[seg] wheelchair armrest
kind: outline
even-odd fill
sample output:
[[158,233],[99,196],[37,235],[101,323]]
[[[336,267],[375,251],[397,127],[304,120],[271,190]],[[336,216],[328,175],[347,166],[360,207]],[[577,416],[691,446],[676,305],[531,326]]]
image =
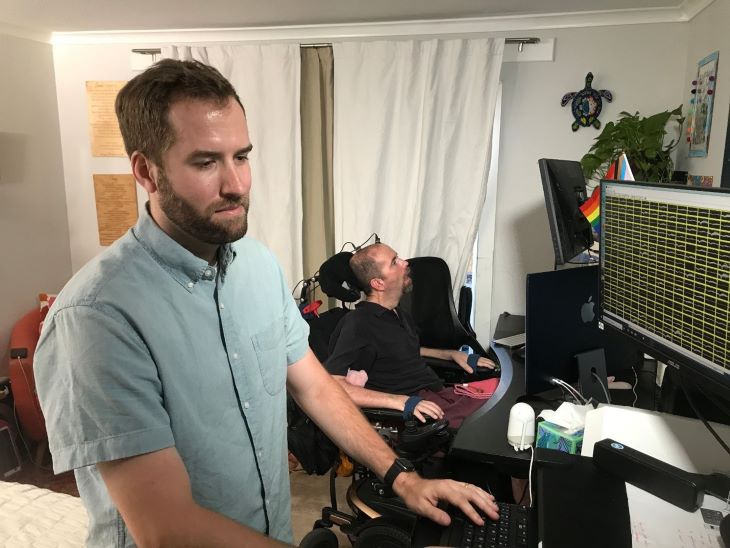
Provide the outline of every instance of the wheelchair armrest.
[[443,360],[436,358],[424,357],[426,364],[433,369],[446,385],[450,385],[477,381],[491,378],[499,376],[499,370],[484,368],[479,368],[473,373],[468,373],[457,364],[449,360]]
[[386,420],[390,422],[398,422],[403,423],[405,420],[401,411],[383,408],[362,408],[361,410],[368,420],[375,421],[381,421]]

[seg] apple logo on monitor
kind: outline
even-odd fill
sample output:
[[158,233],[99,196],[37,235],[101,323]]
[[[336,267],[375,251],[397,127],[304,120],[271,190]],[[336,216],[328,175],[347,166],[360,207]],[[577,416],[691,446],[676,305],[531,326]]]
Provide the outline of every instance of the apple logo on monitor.
[[592,295],[581,307],[581,320],[585,323],[589,323],[593,321],[595,317],[595,311],[594,313],[595,304],[592,300]]

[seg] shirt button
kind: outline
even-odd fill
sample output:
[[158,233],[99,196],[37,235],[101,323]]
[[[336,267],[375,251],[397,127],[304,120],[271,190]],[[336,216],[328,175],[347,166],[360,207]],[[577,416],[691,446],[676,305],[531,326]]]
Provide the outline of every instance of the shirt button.
[[192,288],[194,287],[194,283],[192,282],[188,282],[187,286],[188,288]]
[[244,402],[243,406],[244,406],[245,409],[248,409],[250,407],[249,402]]
[[265,499],[266,505],[268,506],[270,505],[270,501],[267,497],[267,499]]
[[222,302],[219,306],[220,309],[224,309],[225,307],[225,306]]
[[210,277],[212,275],[212,271],[210,270],[206,270],[205,273],[206,276]]
[[238,359],[238,357],[239,357],[237,353],[233,353],[232,357],[234,358],[232,359]]
[[259,458],[262,458],[262,451],[258,451],[257,454]]

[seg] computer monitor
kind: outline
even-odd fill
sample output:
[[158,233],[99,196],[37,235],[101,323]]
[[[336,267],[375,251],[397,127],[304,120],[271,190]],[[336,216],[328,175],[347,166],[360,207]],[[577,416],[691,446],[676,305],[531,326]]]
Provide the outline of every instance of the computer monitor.
[[601,181],[601,289],[599,315],[603,326],[621,333],[642,345],[647,353],[675,368],[683,385],[701,396],[702,403],[713,402],[717,410],[726,415],[730,402],[730,190],[715,188],[706,188],[619,181]]
[[526,279],[525,356],[525,393],[536,394],[555,387],[551,379],[556,378],[571,384],[579,380],[578,355],[595,350],[603,350],[607,375],[613,375],[641,365],[643,357],[636,344],[617,333],[604,331],[598,328],[599,274],[599,265],[592,265],[545,272],[528,274]]
[[590,247],[594,241],[591,225],[578,208],[587,199],[586,184],[580,162],[574,161],[551,159],[540,159],[538,163],[540,171],[545,200],[555,257],[555,265],[562,265]]

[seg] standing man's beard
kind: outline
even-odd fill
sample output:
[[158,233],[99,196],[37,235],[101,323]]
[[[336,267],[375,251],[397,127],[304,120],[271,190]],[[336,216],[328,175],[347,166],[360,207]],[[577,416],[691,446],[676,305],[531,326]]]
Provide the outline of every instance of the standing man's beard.
[[[165,175],[164,170],[160,169],[159,176],[157,183],[160,207],[170,221],[183,231],[193,237],[206,243],[219,245],[233,242],[243,237],[247,232],[247,218],[249,207],[249,193],[239,197],[222,201],[211,206],[202,215],[196,211],[194,207],[175,193]],[[223,208],[238,205],[243,206],[243,213],[237,217],[221,223],[217,223],[212,220],[215,211]]]

